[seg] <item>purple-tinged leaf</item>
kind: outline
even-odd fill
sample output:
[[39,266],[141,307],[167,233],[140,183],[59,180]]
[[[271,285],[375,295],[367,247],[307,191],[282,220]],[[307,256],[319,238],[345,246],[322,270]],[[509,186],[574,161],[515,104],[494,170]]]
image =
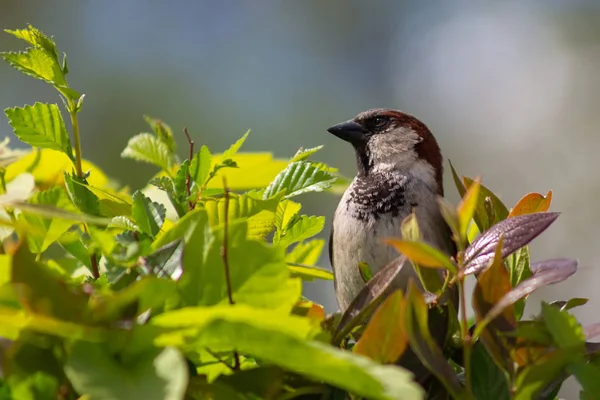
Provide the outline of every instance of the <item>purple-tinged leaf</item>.
[[502,297],[486,315],[486,320],[491,320],[502,313],[505,308],[510,306],[518,300],[530,294],[538,288],[563,281],[575,273],[577,269],[577,261],[570,259],[553,259],[538,262],[531,264],[531,268],[533,276],[523,281],[516,287]]
[[587,340],[600,336],[600,323],[594,323],[596,324],[589,325],[585,327],[584,328],[584,333]]
[[409,340],[410,347],[418,357],[421,362],[435,375],[446,388],[453,398],[462,398],[464,390],[457,376],[433,338],[429,330],[428,319],[429,309],[418,287],[411,281],[408,291],[406,308],[404,313],[405,317],[405,327]]
[[506,257],[530,242],[550,226],[558,217],[561,213],[536,213],[510,218],[498,223],[483,233],[465,250],[464,255],[465,274],[477,273],[484,269],[490,263],[500,236],[504,234],[504,241],[502,251],[502,258]]
[[332,342],[335,346],[339,345],[347,334],[359,323],[364,319],[366,315],[378,305],[394,280],[400,273],[403,268],[412,268],[408,259],[404,256],[400,256],[385,267],[380,270],[370,279],[344,312],[335,330]]

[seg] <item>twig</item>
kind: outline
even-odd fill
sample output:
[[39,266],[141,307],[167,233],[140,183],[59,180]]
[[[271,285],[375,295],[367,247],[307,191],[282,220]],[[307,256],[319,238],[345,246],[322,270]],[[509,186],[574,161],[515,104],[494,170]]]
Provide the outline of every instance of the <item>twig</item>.
[[233,367],[228,363],[217,355],[216,353],[211,350],[207,348],[205,348],[205,351],[208,353],[218,361],[228,367],[230,370],[235,371],[234,367]]
[[[230,305],[234,305],[235,304],[233,299],[229,265],[228,258],[228,221],[229,199],[230,191],[227,185],[227,182],[225,176],[223,176],[223,183],[225,194],[224,215],[224,232],[223,245],[221,249],[221,253],[224,265],[228,298]],[[239,354],[234,350],[234,369],[239,371],[240,365]]]
[[459,278],[457,282],[460,296],[461,317],[462,321],[461,326],[463,342],[463,359],[464,367],[467,398],[472,399],[471,382],[471,335],[469,331],[466,310],[466,300],[464,284],[464,275],[459,272]]
[[[189,158],[190,166],[192,161],[194,153],[194,142],[188,132],[187,128],[185,126],[183,130],[187,138],[189,146]],[[188,199],[191,195],[191,176],[190,171],[188,166],[188,170],[186,178],[186,186]],[[195,208],[195,204],[190,200],[188,200],[188,205],[190,211]]]

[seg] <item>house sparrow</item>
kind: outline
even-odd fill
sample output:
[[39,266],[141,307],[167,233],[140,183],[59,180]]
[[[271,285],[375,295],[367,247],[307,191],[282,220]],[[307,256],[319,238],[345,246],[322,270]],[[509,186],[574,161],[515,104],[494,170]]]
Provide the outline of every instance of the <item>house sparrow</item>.
[[[397,250],[383,242],[384,238],[401,236],[401,223],[414,209],[423,240],[450,255],[455,255],[455,245],[451,239],[451,232],[440,212],[436,197],[443,196],[443,169],[441,152],[435,138],[425,124],[414,117],[400,111],[389,109],[373,109],[358,114],[354,119],[335,125],[327,130],[331,133],[353,145],[356,154],[358,173],[342,197],[334,215],[329,245],[330,259],[334,273],[334,286],[339,307],[343,313],[365,285],[358,266],[360,262],[367,263],[373,274],[400,256]],[[407,264],[393,282],[391,289],[402,289],[405,293],[410,278],[419,281],[412,265]]]

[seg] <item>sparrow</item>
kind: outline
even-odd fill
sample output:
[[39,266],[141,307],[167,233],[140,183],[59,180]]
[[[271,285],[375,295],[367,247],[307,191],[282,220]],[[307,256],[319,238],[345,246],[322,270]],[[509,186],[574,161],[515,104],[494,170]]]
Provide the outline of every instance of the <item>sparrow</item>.
[[[400,256],[396,249],[384,243],[383,238],[401,237],[401,223],[414,210],[423,240],[449,255],[454,255],[456,251],[451,232],[440,211],[436,197],[444,195],[442,178],[443,174],[442,154],[434,136],[425,124],[413,116],[398,110],[378,108],[359,113],[354,119],[340,123],[328,129],[330,133],[352,145],[356,156],[357,174],[343,195],[334,214],[329,243],[329,255],[334,274],[334,288],[340,310],[342,314],[365,285],[358,266],[361,262],[367,264],[373,274]],[[406,293],[410,277],[418,284],[418,277],[411,264],[406,264],[392,283],[390,290],[401,289]]]

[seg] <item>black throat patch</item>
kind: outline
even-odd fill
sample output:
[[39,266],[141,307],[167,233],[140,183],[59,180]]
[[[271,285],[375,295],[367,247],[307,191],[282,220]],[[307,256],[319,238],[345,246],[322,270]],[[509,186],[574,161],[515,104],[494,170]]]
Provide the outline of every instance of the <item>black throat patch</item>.
[[393,216],[397,216],[401,210],[405,208],[407,201],[405,194],[408,178],[404,175],[393,173],[373,173],[366,176],[358,176],[349,189],[349,196],[346,203],[346,210],[355,218],[362,220],[373,218],[377,219],[386,214]]

